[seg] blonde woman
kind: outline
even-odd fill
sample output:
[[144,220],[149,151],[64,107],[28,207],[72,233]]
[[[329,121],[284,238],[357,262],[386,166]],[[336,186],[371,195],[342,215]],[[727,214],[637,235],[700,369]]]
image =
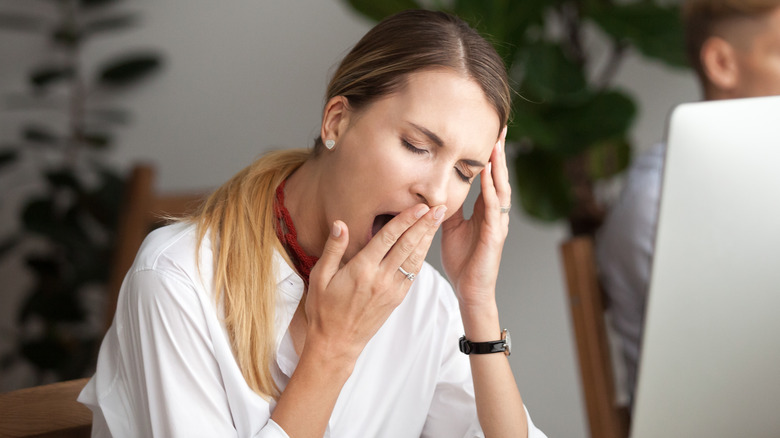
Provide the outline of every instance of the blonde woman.
[[[281,151],[260,158],[213,193],[195,216],[149,234],[123,284],[113,324],[103,343],[96,373],[79,398],[94,411],[93,436],[384,437],[544,437],[527,415],[508,362],[509,343],[499,324],[495,288],[502,248],[508,229],[511,194],[503,145],[511,95],[502,61],[490,45],[459,19],[438,12],[409,11],[384,20],[362,38],[341,63],[329,85],[320,134],[312,150]],[[442,228],[443,264],[452,285],[423,261],[438,228]],[[460,207],[478,175],[482,189],[471,218],[465,220]]]

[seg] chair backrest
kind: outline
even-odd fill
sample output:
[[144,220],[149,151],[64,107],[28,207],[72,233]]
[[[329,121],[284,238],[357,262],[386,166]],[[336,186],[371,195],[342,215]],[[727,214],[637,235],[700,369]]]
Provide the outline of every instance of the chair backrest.
[[204,198],[205,193],[156,193],[155,188],[155,172],[153,166],[146,164],[139,164],[133,168],[126,184],[123,205],[119,220],[114,258],[109,277],[105,330],[110,327],[116,308],[117,299],[121,285],[126,274],[134,261],[136,254],[147,234],[154,229],[166,223],[165,217],[175,216],[181,216],[195,209]]
[[89,379],[80,379],[33,387],[0,394],[0,437],[57,437],[74,438],[89,437],[91,433],[92,413],[88,408],[76,401],[77,396],[86,384]]
[[577,236],[565,241],[560,247],[568,290],[570,308],[577,348],[580,370],[591,438],[627,438],[629,430],[629,408],[617,404],[612,365],[604,315],[605,306],[599,281],[592,237]]

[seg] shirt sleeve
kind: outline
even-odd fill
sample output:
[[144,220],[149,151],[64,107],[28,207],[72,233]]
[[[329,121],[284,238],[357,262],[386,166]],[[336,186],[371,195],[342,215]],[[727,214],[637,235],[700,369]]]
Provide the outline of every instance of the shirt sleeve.
[[[470,363],[467,356],[460,352],[457,346],[457,341],[463,333],[463,325],[460,317],[460,313],[452,291],[448,283],[446,292],[453,300],[445,300],[443,305],[446,310],[447,319],[446,326],[441,330],[445,335],[442,341],[444,347],[439,377],[423,431],[420,437],[448,437],[481,438],[485,436],[479,423],[476,406]],[[527,419],[529,438],[546,438],[545,434],[536,428],[524,406],[524,413]]]
[[[150,269],[144,269],[130,273],[124,285],[115,321],[116,335],[115,343],[109,342],[110,366],[104,367],[113,373],[110,383],[99,385],[96,389],[99,407],[111,436],[224,437],[237,436],[228,400],[207,326],[205,312],[203,299],[184,275]],[[265,438],[286,438],[287,434],[270,419],[270,410],[256,414],[268,418],[266,426],[254,436]],[[101,363],[96,378],[100,384]]]

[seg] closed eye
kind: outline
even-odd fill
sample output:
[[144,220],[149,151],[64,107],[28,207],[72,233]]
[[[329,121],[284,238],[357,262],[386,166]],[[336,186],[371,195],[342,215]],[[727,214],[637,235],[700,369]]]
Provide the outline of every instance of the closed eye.
[[470,176],[466,175],[463,171],[456,167],[454,168],[458,177],[463,181],[471,185],[472,181],[472,180]]
[[428,151],[424,149],[418,148],[413,145],[408,141],[404,139],[400,140],[405,148],[406,148],[413,153],[418,154],[424,154],[428,152]]

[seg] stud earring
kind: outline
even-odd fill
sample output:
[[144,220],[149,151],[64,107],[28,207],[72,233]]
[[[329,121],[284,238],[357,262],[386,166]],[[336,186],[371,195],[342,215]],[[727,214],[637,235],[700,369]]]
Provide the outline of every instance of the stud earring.
[[335,146],[335,140],[331,139],[329,139],[325,141],[324,144],[327,149],[332,150]]

